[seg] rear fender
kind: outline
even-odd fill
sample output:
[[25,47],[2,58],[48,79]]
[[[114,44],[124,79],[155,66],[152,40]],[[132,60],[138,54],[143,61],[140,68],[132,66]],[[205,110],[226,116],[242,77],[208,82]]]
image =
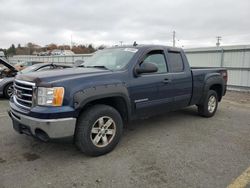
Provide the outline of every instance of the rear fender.
[[[212,86],[215,85],[220,85],[222,87],[222,91],[223,93],[224,87],[223,89],[224,84],[224,80],[223,79],[219,73],[215,73],[213,74],[209,74],[207,77],[206,75],[205,84],[203,88],[203,93],[201,98],[199,102],[199,104],[202,104],[207,94],[207,93]],[[222,97],[222,93],[221,94]]]

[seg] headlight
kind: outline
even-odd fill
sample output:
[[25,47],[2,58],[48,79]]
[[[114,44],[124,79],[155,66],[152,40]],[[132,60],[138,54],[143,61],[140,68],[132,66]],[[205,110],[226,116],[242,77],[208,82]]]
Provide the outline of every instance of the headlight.
[[62,106],[63,102],[64,94],[64,88],[62,87],[44,88],[46,87],[38,87],[37,102],[38,105],[49,106]]

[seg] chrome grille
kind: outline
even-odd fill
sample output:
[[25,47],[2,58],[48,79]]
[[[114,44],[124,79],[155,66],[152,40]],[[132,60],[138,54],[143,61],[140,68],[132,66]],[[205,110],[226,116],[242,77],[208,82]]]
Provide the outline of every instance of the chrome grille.
[[24,108],[29,109],[32,107],[33,95],[33,91],[35,84],[35,83],[24,81],[19,80],[15,80],[14,83],[14,93],[13,98],[15,103],[20,106]]

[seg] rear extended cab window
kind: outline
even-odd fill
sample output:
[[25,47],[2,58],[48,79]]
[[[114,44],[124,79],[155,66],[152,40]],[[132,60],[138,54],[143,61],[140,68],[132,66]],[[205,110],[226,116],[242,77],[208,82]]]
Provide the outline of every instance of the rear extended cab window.
[[184,65],[181,53],[180,52],[172,51],[168,51],[168,63],[169,71],[172,72],[183,72],[184,70]]

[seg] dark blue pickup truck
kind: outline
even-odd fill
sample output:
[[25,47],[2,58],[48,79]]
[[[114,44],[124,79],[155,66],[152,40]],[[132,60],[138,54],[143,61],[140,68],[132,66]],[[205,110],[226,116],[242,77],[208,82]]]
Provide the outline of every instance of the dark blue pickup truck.
[[222,68],[190,68],[188,61],[182,49],[163,46],[146,45],[144,46],[134,46],[110,48],[98,51],[93,56],[88,59],[79,67],[62,70],[39,72],[22,75],[17,76],[14,83],[14,94],[10,100],[10,109],[9,114],[13,122],[14,129],[20,133],[31,135],[45,141],[52,139],[68,137],[74,138],[74,142],[81,151],[89,155],[95,156],[104,154],[114,149],[121,137],[124,123],[135,119],[148,117],[154,115],[180,109],[192,105],[197,105],[200,116],[209,117],[214,115],[218,107],[218,103],[225,94],[226,90],[227,76],[227,71]]

